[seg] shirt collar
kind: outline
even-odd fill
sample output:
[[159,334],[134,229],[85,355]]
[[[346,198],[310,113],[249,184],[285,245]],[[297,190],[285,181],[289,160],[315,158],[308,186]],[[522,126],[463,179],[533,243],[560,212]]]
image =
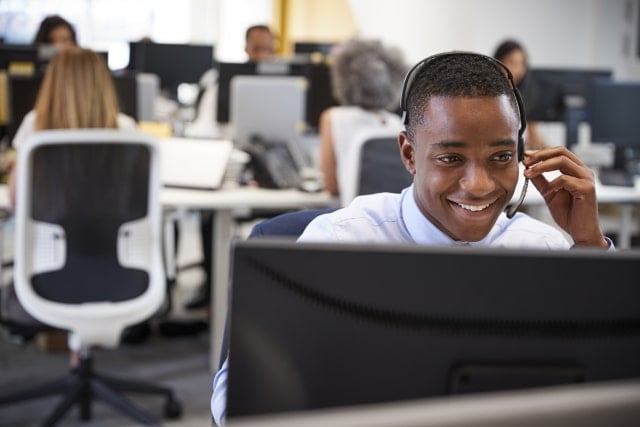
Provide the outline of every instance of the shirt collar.
[[506,217],[503,212],[486,237],[477,242],[468,242],[456,241],[452,239],[438,228],[425,217],[418,207],[414,197],[414,184],[404,190],[402,194],[402,217],[406,227],[411,237],[415,243],[426,245],[455,245],[488,246],[499,236]]

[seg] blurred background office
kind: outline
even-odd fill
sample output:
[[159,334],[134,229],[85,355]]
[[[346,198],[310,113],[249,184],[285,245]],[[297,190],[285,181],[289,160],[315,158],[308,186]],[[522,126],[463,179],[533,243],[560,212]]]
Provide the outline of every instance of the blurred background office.
[[[40,22],[48,15],[59,14],[72,23],[77,35],[77,44],[108,54],[109,67],[114,71],[132,68],[129,42],[146,39],[162,44],[189,44],[210,46],[213,67],[218,62],[242,62],[246,60],[244,31],[255,23],[266,23],[278,36],[277,55],[282,56],[292,55],[295,42],[336,43],[353,37],[374,38],[401,48],[409,64],[436,52],[447,50],[469,50],[491,54],[500,41],[510,38],[524,42],[532,67],[558,67],[611,69],[616,80],[640,80],[640,53],[638,24],[640,4],[637,0],[541,0],[536,2],[500,0],[477,1],[471,0],[402,0],[396,3],[385,0],[246,0],[241,8],[232,0],[188,0],[183,2],[140,0],[64,0],[58,1],[0,0],[0,39],[6,44],[31,44]],[[194,119],[198,94],[198,78],[175,87],[174,104],[160,107],[160,115],[179,128]],[[549,143],[562,140],[562,130],[542,129],[542,138]]]
[[[6,45],[31,46],[40,24],[49,15],[59,15],[71,24],[76,44],[100,53],[107,60],[121,103],[121,111],[134,118],[140,128],[167,136],[216,136],[218,117],[215,107],[202,116],[204,133],[187,134],[196,117],[203,86],[212,86],[222,63],[247,64],[246,31],[251,25],[264,24],[275,34],[274,56],[298,64],[308,62],[328,67],[332,64],[331,48],[351,39],[376,40],[399,49],[407,64],[413,64],[439,51],[466,50],[492,55],[500,42],[509,38],[525,45],[529,69],[587,70],[606,74],[614,81],[640,83],[640,0],[284,0],[0,0],[0,42]],[[174,379],[184,400],[198,407],[202,420],[209,421],[210,375],[206,342],[202,341],[190,346],[174,346],[169,352],[184,362],[186,375],[179,371]],[[6,58],[0,57],[0,149],[7,149],[21,120],[9,103],[8,88],[14,84],[28,85],[33,102],[38,87],[26,77],[10,78],[10,71],[35,75],[41,70],[8,70]],[[571,143],[591,143],[590,126],[582,120],[569,132],[563,118],[555,116],[545,121],[537,119],[540,138],[550,145],[566,144],[570,132]],[[202,255],[197,215],[187,212],[183,218],[192,232],[180,235],[178,264],[183,265]],[[326,103],[306,116],[305,141],[318,148],[319,140],[317,120]],[[19,358],[13,358],[3,371],[22,374],[21,369],[45,366],[35,353],[30,353],[21,366]],[[192,280],[192,289],[205,291],[201,306],[206,306],[208,298],[202,275]],[[179,58],[168,52],[177,46],[189,57]],[[147,56],[162,51],[159,62],[146,61]],[[197,377],[199,384],[182,382],[181,376]],[[33,107],[24,96],[22,108],[25,114]],[[211,70],[215,70],[211,79],[202,78]],[[330,86],[324,86],[323,93],[330,94]],[[154,350],[155,354],[165,357],[166,353]],[[185,277],[183,272],[178,275],[178,282]],[[186,405],[186,415],[194,409]],[[179,311],[185,304],[175,304]]]

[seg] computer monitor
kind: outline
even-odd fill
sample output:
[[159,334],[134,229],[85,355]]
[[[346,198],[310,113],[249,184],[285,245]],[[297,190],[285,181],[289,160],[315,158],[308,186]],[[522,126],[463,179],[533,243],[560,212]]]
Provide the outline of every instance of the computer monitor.
[[519,88],[522,94],[525,105],[527,119],[533,121],[556,122],[564,122],[567,128],[565,145],[569,148],[578,141],[578,127],[580,123],[589,120],[590,90],[591,82],[601,79],[611,80],[612,70],[570,69],[532,68],[527,74]]
[[591,113],[590,117],[591,137],[592,142],[599,143],[614,143],[615,149],[614,169],[627,169],[634,173],[640,173],[640,121],[637,114],[640,110],[640,82],[627,82],[597,81],[592,85],[591,94]]
[[[8,92],[9,118],[7,126],[7,136],[9,141],[12,141],[25,115],[34,108],[36,100],[43,78],[42,72],[31,76],[10,75],[8,79]],[[130,116],[137,120],[138,118],[138,92],[135,72],[126,72],[113,76],[114,85],[119,101],[121,112]]]
[[529,388],[640,377],[640,288],[636,281],[640,256],[639,251],[615,252],[581,250],[563,251],[460,247],[423,247],[415,245],[316,244],[266,240],[236,242],[233,255],[227,419],[239,416],[396,401],[466,393]]
[[216,122],[221,123],[228,123],[230,119],[230,91],[232,78],[239,75],[257,75],[274,76],[281,75],[305,77],[310,84],[307,90],[306,111],[307,124],[312,130],[317,128],[320,114],[327,108],[338,104],[332,95],[329,70],[327,64],[317,63],[311,63],[307,61],[291,61],[277,60],[255,63],[219,63],[217,105]]
[[13,69],[12,71],[23,74],[30,74],[42,71],[44,67],[56,53],[56,49],[52,46],[48,45],[42,45],[38,46],[28,45],[0,44],[0,69],[7,70],[16,67],[19,69]]
[[298,55],[303,54],[312,55],[318,53],[325,57],[330,56],[333,48],[337,43],[307,42],[300,41],[294,43],[294,54]]
[[129,42],[130,57],[127,69],[148,73],[153,73],[159,76],[162,88],[167,91],[173,96],[177,96],[177,88],[180,83],[198,83],[203,74],[214,66],[214,45],[174,44],[147,42]]

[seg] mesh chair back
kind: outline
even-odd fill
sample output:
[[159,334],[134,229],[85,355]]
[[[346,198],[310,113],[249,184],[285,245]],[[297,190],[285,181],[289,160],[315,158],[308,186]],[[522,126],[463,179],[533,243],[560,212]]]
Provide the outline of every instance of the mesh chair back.
[[397,193],[411,184],[413,177],[407,171],[400,157],[398,145],[396,137],[373,137],[364,142],[361,148],[359,165],[360,169],[358,177],[357,194],[360,195],[382,192],[390,192]]
[[[69,144],[45,145],[35,148],[32,154],[31,219],[58,225],[63,228],[66,245],[66,262],[62,269],[35,274],[32,279],[34,290],[42,297],[52,301],[75,304],[104,301],[114,302],[127,300],[142,295],[148,286],[149,278],[145,271],[124,267],[118,262],[117,249],[120,228],[123,224],[145,217],[148,209],[150,154],[148,146],[140,144],[96,144],[85,142]],[[53,239],[59,239],[64,236],[54,234]]]

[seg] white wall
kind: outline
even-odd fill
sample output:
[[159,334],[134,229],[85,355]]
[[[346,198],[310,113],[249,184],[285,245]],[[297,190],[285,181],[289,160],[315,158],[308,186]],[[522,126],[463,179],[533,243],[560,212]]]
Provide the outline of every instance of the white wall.
[[272,20],[272,0],[217,0],[217,21],[213,22],[217,30],[217,36],[214,40],[216,53],[216,57],[219,61],[238,62],[246,61],[248,55],[244,52],[245,42],[245,32],[248,27],[255,24],[270,24]]
[[[403,49],[409,62],[414,63],[427,56],[441,51],[454,50],[472,50],[490,55],[500,41],[508,37],[516,38],[526,46],[533,66],[599,67],[613,68],[617,78],[627,78],[640,79],[640,62],[636,54],[635,30],[640,0],[394,0],[350,0],[360,35],[364,37],[378,37]],[[625,53],[622,48],[624,37],[631,38],[631,49]]]

